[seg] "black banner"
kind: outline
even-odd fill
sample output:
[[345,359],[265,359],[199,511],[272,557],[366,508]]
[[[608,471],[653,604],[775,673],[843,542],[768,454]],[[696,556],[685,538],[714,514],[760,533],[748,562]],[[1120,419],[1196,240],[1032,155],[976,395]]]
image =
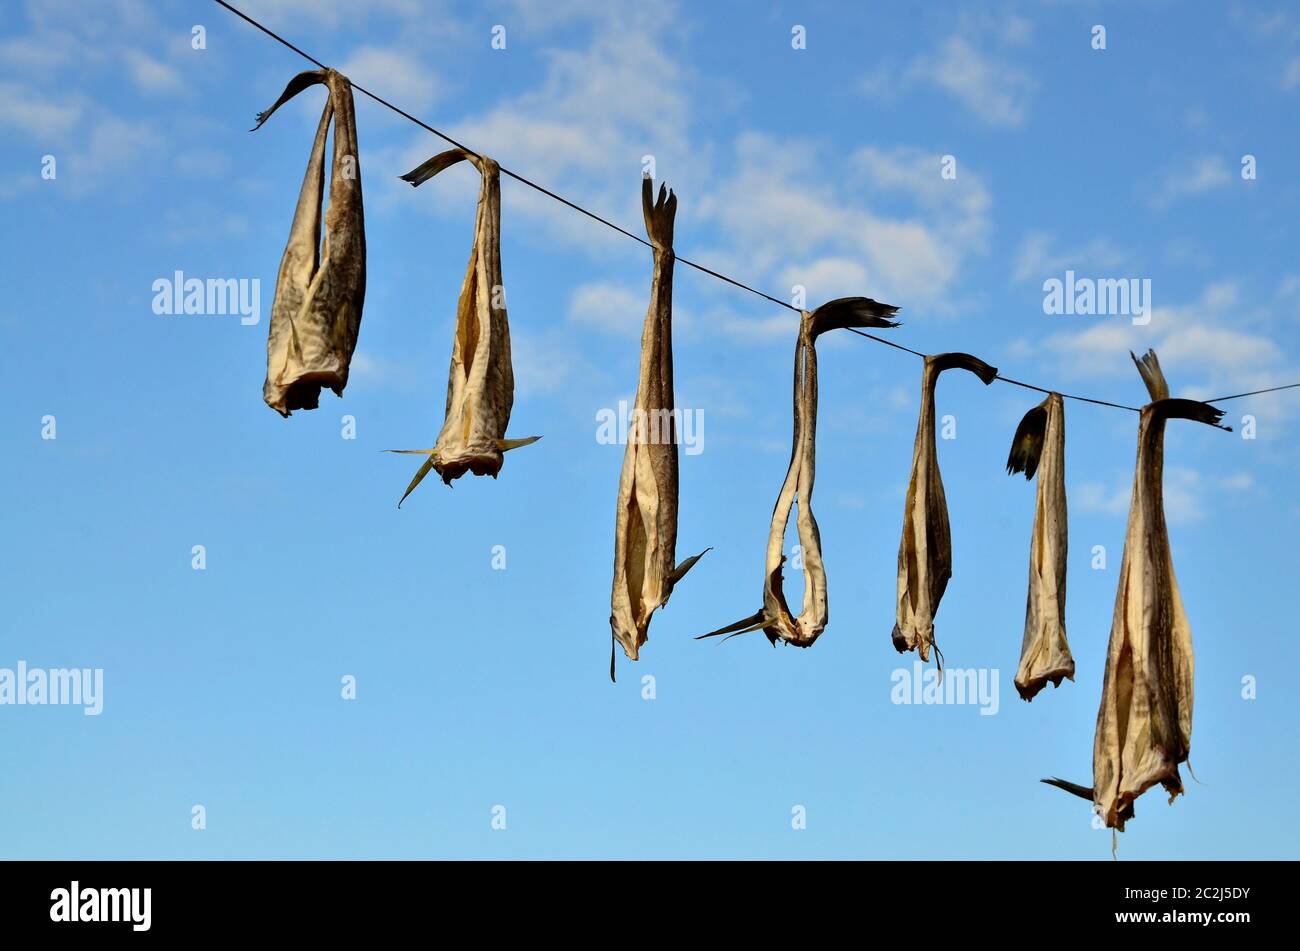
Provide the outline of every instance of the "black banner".
[[1181,940],[1197,933],[1229,941],[1260,925],[1281,928],[1291,913],[1281,907],[1295,868],[1287,863],[917,863],[847,862],[802,863],[75,862],[9,862],[1,866],[0,911],[7,935],[38,933],[98,940],[111,935],[133,939],[293,934],[329,937],[420,934],[455,936],[469,925],[494,938],[516,931],[520,938],[552,940],[559,929],[618,935],[632,925],[670,934],[720,932],[731,940],[749,933],[767,939],[778,933],[841,932],[865,936],[915,927],[917,939],[948,935],[975,940],[1104,934]]

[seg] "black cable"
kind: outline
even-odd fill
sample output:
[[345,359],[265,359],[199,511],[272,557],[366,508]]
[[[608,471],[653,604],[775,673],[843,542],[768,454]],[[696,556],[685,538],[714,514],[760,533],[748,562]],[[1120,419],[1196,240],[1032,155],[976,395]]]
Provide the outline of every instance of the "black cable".
[[[647,247],[654,247],[650,242],[595,213],[503,166],[498,166],[501,173],[630,238]],[[478,157],[478,153],[383,98],[349,80],[353,89],[465,152]],[[213,0],[219,5],[321,69],[329,68],[317,59],[224,0]],[[797,313],[801,312],[799,308],[737,280],[677,255],[676,261]],[[928,355],[891,341],[853,328],[845,328],[863,337],[923,358]],[[1091,398],[1060,393],[1061,397],[1098,405],[1140,412],[1138,408]],[[1286,389],[1300,387],[1297,383],[1203,401],[1210,403],[1219,402]],[[999,375],[995,379],[1047,394],[1054,391]]]
[[[1136,412],[1141,412],[1140,408],[1091,398],[1057,392],[1062,398],[1076,400],[1104,406],[1129,410]],[[1055,391],[1048,390],[1041,387],[999,375],[994,379],[1047,394]]]
[[1256,395],[1300,387],[1300,383],[1291,384],[1274,387],[1202,401],[1208,403],[1213,403],[1241,398]]

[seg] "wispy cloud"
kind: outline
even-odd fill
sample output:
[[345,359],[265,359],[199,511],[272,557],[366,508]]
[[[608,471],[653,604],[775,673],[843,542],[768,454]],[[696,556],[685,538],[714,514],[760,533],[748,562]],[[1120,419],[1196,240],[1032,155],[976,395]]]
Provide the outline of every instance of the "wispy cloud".
[[780,139],[752,131],[737,138],[732,173],[700,205],[700,215],[714,223],[728,241],[705,254],[710,266],[773,278],[783,293],[802,284],[810,304],[846,294],[862,294],[928,306],[941,304],[954,289],[964,261],[985,249],[991,199],[978,176],[966,169],[958,181],[944,181],[940,175],[940,156],[916,148],[864,149],[850,157],[846,174],[837,181],[824,170],[833,159],[810,142]]
[[351,0],[246,0],[241,6],[252,16],[265,22],[283,26],[313,24],[335,29],[351,24],[355,26],[359,17],[380,15],[397,17],[407,21],[420,20],[436,21],[448,12],[443,3],[429,3],[424,0],[370,0],[360,5]]
[[[1048,370],[1068,380],[1095,379],[1127,379],[1135,385],[1138,380],[1127,353],[1156,349],[1175,395],[1203,400],[1297,381],[1300,377],[1300,366],[1275,343],[1267,329],[1277,321],[1267,305],[1244,302],[1237,284],[1225,281],[1208,285],[1197,300],[1180,305],[1162,305],[1157,295],[1150,323],[1142,327],[1122,318],[1078,318],[1088,322],[1081,330],[1061,330],[1022,347],[1034,357],[1043,359]],[[1233,406],[1282,420],[1295,413],[1294,400],[1286,399],[1286,393],[1254,397]],[[1140,401],[1145,394],[1139,385],[1129,396]]]
[[1229,184],[1233,180],[1225,160],[1214,156],[1199,156],[1186,163],[1169,168],[1160,179],[1145,187],[1148,203],[1155,208],[1164,208],[1182,199],[1201,195]]
[[59,101],[51,99],[32,86],[15,82],[0,82],[0,126],[7,127],[34,138],[49,139],[63,136],[73,128],[83,114],[83,106],[79,103],[67,100]]
[[124,55],[128,73],[134,85],[140,90],[148,94],[159,95],[175,94],[185,88],[180,75],[174,67],[139,50],[127,50]]
[[967,18],[965,30],[944,38],[934,50],[918,55],[901,64],[885,62],[861,82],[861,90],[872,97],[893,99],[915,88],[933,88],[953,98],[983,122],[993,126],[1018,127],[1024,122],[1037,84],[1027,70],[1016,63],[1014,47],[1023,46],[1031,34],[1030,22],[1022,18],[1011,17],[994,25],[986,20],[979,23]]
[[96,121],[78,147],[66,158],[68,187],[72,194],[84,194],[137,173],[144,163],[163,153],[163,138],[151,123],[141,120],[131,120],[115,117],[108,117]]
[[1283,68],[1282,85],[1285,90],[1290,91],[1300,87],[1300,56],[1290,60]]
[[[440,82],[432,64],[424,62],[419,56],[397,49],[368,45],[354,49],[337,69],[367,88],[381,89],[384,96],[409,111],[424,111],[436,101],[440,92]],[[394,113],[382,109],[375,111],[376,117],[395,122],[405,121]]]
[[647,290],[638,292],[626,286],[605,281],[584,284],[576,289],[571,298],[568,313],[568,320],[605,332],[627,336],[639,335],[647,305]]
[[[1196,469],[1183,466],[1169,466],[1164,469],[1163,487],[1164,509],[1168,521],[1173,524],[1191,524],[1202,520],[1207,515],[1206,504],[1209,497],[1226,493],[1244,494],[1254,490],[1255,482],[1250,473],[1240,472],[1223,475],[1207,475]],[[1069,504],[1080,511],[1113,516],[1127,515],[1131,501],[1131,476],[1117,475],[1112,482],[1087,481],[1073,488]]]
[[1035,231],[1028,234],[1022,242],[1016,254],[1012,270],[1012,279],[1017,283],[1038,283],[1050,277],[1059,277],[1067,268],[1079,274],[1115,274],[1129,262],[1129,255],[1105,238],[1095,238],[1083,244],[1060,248],[1053,236],[1045,231]]
[[[699,194],[691,183],[708,179],[689,132],[692,109],[686,82],[690,68],[675,55],[671,34],[672,16],[650,16],[633,6],[614,5],[596,13],[580,5],[568,14],[598,16],[601,22],[585,47],[541,50],[546,66],[540,83],[504,99],[447,129],[450,134],[559,193],[619,222],[640,222],[639,184],[644,156],[654,157],[657,177],[689,195]],[[542,227],[547,237],[585,248],[591,246],[591,223],[534,190],[507,183],[512,218],[519,215]],[[414,133],[408,157],[413,164],[429,156],[428,135]],[[435,190],[443,208],[459,187],[441,182],[442,175],[421,190]]]

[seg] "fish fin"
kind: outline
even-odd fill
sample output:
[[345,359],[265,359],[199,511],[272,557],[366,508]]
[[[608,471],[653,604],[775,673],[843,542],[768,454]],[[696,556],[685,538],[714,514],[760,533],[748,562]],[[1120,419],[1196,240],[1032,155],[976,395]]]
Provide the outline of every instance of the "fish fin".
[[312,85],[327,82],[327,75],[325,70],[312,70],[300,73],[291,79],[277,101],[270,108],[256,115],[257,124],[251,131],[257,131],[263,124],[279,107],[305,89]]
[[500,439],[496,440],[497,448],[503,452],[535,443],[543,437],[539,436],[514,439]]
[[1142,378],[1150,397],[1153,402],[1169,398],[1169,389],[1154,350],[1149,350],[1140,358],[1130,350],[1130,355]]
[[1040,404],[1027,412],[1016,429],[1006,465],[1007,475],[1024,472],[1026,480],[1031,480],[1037,470],[1043,446],[1048,416],[1047,409]]
[[436,454],[430,454],[429,458],[424,462],[411,481],[398,504],[399,509],[402,503],[420,483],[434,466],[437,458]]
[[753,632],[769,625],[773,621],[762,610],[741,620],[708,633],[697,636],[693,639],[702,639],[719,635],[727,635],[724,640],[737,635]]
[[711,550],[711,547],[705,549],[699,553],[686,559],[675,567],[669,576],[669,582],[674,585],[682,579],[686,574],[704,554]]
[[844,297],[824,303],[812,312],[813,332],[814,336],[829,330],[845,328],[892,328],[900,326],[900,322],[889,319],[897,313],[899,307],[881,303],[866,297]]
[[651,245],[657,249],[668,252],[672,252],[673,226],[677,203],[675,194],[661,182],[657,199],[655,197],[652,178],[649,174],[642,174],[642,204],[644,221]]
[[430,179],[443,170],[458,162],[471,158],[465,150],[458,148],[454,148],[435,155],[411,171],[399,177],[404,181],[415,187]]
[[1183,398],[1168,398],[1156,401],[1157,413],[1166,418],[1183,418],[1207,424],[1231,432],[1231,428],[1220,424],[1225,412],[1207,403]]
[[1057,778],[1042,778],[1040,782],[1059,788],[1072,794],[1090,801],[1094,801],[1094,793],[1092,787],[1085,787],[1081,785]]
[[955,368],[964,369],[976,375],[985,385],[989,385],[997,378],[998,369],[970,354],[958,352],[936,354],[926,359],[938,365],[938,372]]
[[431,455],[438,453],[436,449],[387,449],[382,451],[389,453],[404,454]]

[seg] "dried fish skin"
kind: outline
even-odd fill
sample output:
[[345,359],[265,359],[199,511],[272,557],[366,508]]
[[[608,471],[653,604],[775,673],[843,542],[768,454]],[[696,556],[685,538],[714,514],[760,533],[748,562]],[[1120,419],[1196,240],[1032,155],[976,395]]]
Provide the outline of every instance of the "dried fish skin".
[[[791,462],[772,514],[765,560],[763,608],[749,617],[698,637],[730,636],[762,630],[774,647],[778,640],[800,647],[810,647],[824,631],[829,619],[825,569],[823,564],[819,529],[812,508],[815,468],[816,423],[818,392],[816,337],[827,330],[851,327],[893,328],[900,325],[891,319],[899,308],[862,297],[832,300],[812,312],[802,311],[795,351],[793,398],[793,432]],[[783,541],[790,514],[797,501],[796,522],[804,569],[803,605],[798,617],[792,614],[783,590]]]
[[[278,276],[268,333],[268,368],[263,390],[266,404],[287,418],[294,409],[317,409],[321,387],[328,387],[341,397],[348,380],[350,362],[358,337],[365,293],[366,259],[363,204],[353,98],[349,80],[333,69],[307,71],[293,78],[273,107],[258,115],[258,128],[284,103],[310,85],[326,84],[328,98],[317,130]],[[322,246],[321,206],[324,187],[324,149],[331,119],[335,123],[328,210],[324,213],[324,237]]]
[[[786,476],[773,511],[765,560],[764,613],[771,620],[764,632],[774,645],[776,638],[799,647],[810,647],[824,630],[829,620],[825,570],[821,555],[820,533],[812,508],[812,497],[815,479],[815,445],[818,392],[817,363],[813,314],[804,310],[795,354],[794,385],[793,393],[794,423],[791,459]],[[786,526],[797,498],[796,523],[804,568],[803,608],[797,617],[792,614],[784,594],[782,569],[785,559],[782,550]]]
[[934,643],[934,618],[951,575],[951,538],[945,495],[938,463],[935,439],[935,390],[940,374],[947,369],[960,368],[972,372],[987,386],[997,377],[997,369],[973,356],[963,353],[945,353],[925,357],[922,376],[922,398],[910,478],[905,503],[904,522],[898,557],[898,573],[896,591],[896,622],[891,636],[894,646],[900,653],[915,649],[925,661]]
[[1193,660],[1190,632],[1173,572],[1164,517],[1161,480],[1164,421],[1151,404],[1143,409],[1139,426],[1139,446],[1133,491],[1094,744],[1094,800],[1107,826],[1122,829],[1135,799],[1159,781],[1174,799],[1183,789],[1177,765],[1186,760],[1190,747]]
[[1029,702],[1049,681],[1057,688],[1063,679],[1074,680],[1075,664],[1068,645],[1065,622],[1066,574],[1068,547],[1067,508],[1064,478],[1064,408],[1061,394],[1053,393],[1025,416],[1017,430],[1007,464],[1008,473],[1024,472],[1027,479],[1038,473],[1034,522],[1030,553],[1029,582],[1024,633],[1019,664],[1014,683],[1021,698]]
[[436,155],[401,178],[416,187],[459,161],[468,160],[481,174],[472,248],[457,307],[457,323],[450,366],[444,423],[432,450],[409,450],[429,456],[401,498],[405,499],[431,469],[436,471],[447,485],[466,474],[498,476],[505,451],[535,442],[539,437],[507,439],[505,435],[513,405],[514,387],[507,308],[504,297],[500,253],[500,172],[498,164],[488,157],[457,148]]
[[1193,401],[1172,399],[1154,351],[1141,358],[1133,357],[1153,400],[1141,410],[1135,478],[1094,745],[1094,801],[1107,826],[1122,829],[1137,797],[1159,782],[1172,800],[1183,791],[1178,766],[1189,757],[1192,720],[1194,660],[1190,628],[1174,572],[1163,503],[1163,449],[1166,418],[1190,418],[1217,425],[1223,411]]
[[1091,800],[1106,826],[1122,831],[1127,820],[1133,817],[1135,800],[1154,785],[1164,786],[1171,803],[1183,790],[1178,766],[1189,758],[1192,719],[1194,666],[1191,632],[1174,572],[1163,503],[1163,445],[1166,419],[1185,418],[1219,427],[1223,412],[1207,404],[1185,399],[1172,399],[1155,353],[1149,350],[1142,358],[1132,356],[1153,400],[1141,409],[1134,482],[1093,750],[1094,785],[1089,788],[1057,779],[1042,781]]
[[677,197],[662,184],[656,201],[650,177],[642,179],[642,207],[647,231],[653,250],[653,268],[649,303],[643,327],[637,395],[620,476],[616,510],[615,547],[610,623],[613,636],[630,660],[637,660],[655,610],[667,603],[674,587],[705,552],[675,564],[679,500],[679,463],[674,409],[672,327],[672,288],[675,257],[672,246]]

